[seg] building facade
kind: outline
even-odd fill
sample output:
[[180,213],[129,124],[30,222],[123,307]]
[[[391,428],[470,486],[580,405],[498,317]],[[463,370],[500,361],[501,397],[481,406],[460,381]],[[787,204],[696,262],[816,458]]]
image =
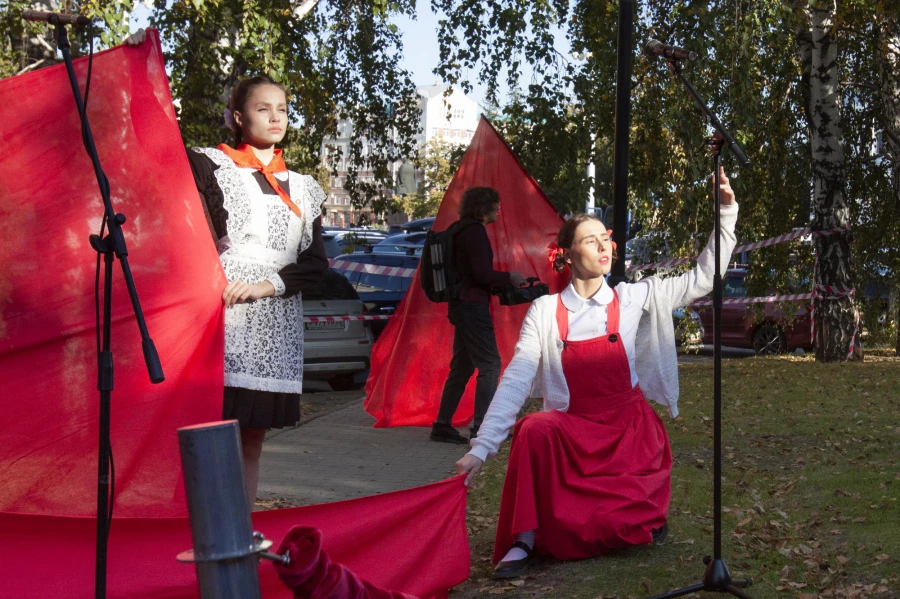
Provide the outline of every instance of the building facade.
[[[448,87],[443,84],[417,87],[418,102],[420,113],[419,131],[415,139],[420,148],[433,139],[439,139],[448,143],[469,145],[474,135],[480,115],[478,104],[454,88],[446,98]],[[359,222],[360,212],[351,205],[349,193],[344,189],[347,173],[349,146],[353,131],[351,122],[342,119],[338,124],[337,137],[324,139],[321,151],[322,162],[330,169],[332,157],[337,165],[337,174],[331,176],[331,188],[326,201],[326,214],[323,220],[324,225],[345,227]],[[383,219],[386,224],[398,224],[408,221],[406,214],[377,215],[369,211],[365,211],[370,223],[378,223]],[[360,171],[357,176],[361,181],[374,182],[374,174],[369,171]],[[393,167],[394,181],[401,162],[397,162]],[[364,140],[363,145],[364,154],[366,148]],[[391,189],[384,193],[392,193]]]

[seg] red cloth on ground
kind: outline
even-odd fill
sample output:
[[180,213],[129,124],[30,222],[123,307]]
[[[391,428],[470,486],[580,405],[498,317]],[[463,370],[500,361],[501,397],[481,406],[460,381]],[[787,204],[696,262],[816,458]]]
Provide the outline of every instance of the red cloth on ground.
[[[501,194],[501,209],[497,222],[486,227],[495,255],[494,269],[519,272],[526,276],[536,276],[549,285],[552,294],[568,285],[568,275],[555,272],[546,259],[547,244],[555,240],[563,221],[537,184],[519,164],[517,159],[486,118],[482,118],[471,143],[443,198],[434,226],[437,231],[444,230],[457,219],[460,199],[466,189],[473,186],[491,186]],[[447,317],[447,304],[430,302],[420,286],[417,272],[406,293],[372,350],[370,374],[366,386],[365,410],[377,420],[375,427],[415,425],[428,427],[437,417],[442,390],[449,372],[454,330]],[[504,369],[511,359],[528,304],[505,307],[494,296],[491,306],[498,346]],[[473,376],[460,403],[453,421],[454,425],[461,426],[471,421],[474,413],[474,390],[476,377]]]
[[[63,64],[0,81],[0,138],[7,149],[0,157],[0,297],[0,408],[5,424],[0,429],[0,576],[3,598],[93,597],[97,478],[98,402],[93,292],[95,257],[87,238],[98,231],[103,208],[93,170],[80,141],[80,124]],[[88,111],[103,166],[111,183],[114,206],[129,218],[124,229],[138,293],[166,375],[164,384],[150,385],[143,360],[139,336],[119,265],[114,265],[113,348],[116,367],[111,419],[116,499],[109,546],[107,597],[136,598],[197,597],[194,567],[175,562],[175,555],[192,546],[181,482],[176,428],[220,419],[222,406],[224,333],[221,293],[226,284],[184,151],[168,87],[158,36],[150,29],[148,42],[134,48],[121,47],[95,55]],[[424,487],[358,500],[252,514],[256,529],[278,540],[295,524],[315,525],[326,534],[325,548],[333,558],[376,584],[424,597],[439,596],[469,576],[469,553],[465,529],[465,486],[457,478]],[[291,597],[271,567],[262,572],[264,597]],[[74,65],[83,87],[87,61],[80,58]]]
[[[370,583],[423,598],[447,596],[446,590],[468,579],[470,569],[469,552],[465,526],[466,490],[461,477],[454,478],[418,488],[340,502],[252,513],[253,526],[268,538],[277,541],[296,525],[314,526],[323,532],[323,546],[334,562],[342,564]],[[95,520],[91,518],[73,518],[0,513],[0,529],[3,541],[0,545],[0,577],[4,584],[0,596],[18,599],[77,599],[93,596]],[[109,550],[107,598],[112,599],[186,599],[198,596],[194,566],[175,562],[175,555],[192,547],[188,518],[113,518]],[[289,599],[292,595],[269,565],[262,564],[260,571],[261,595],[267,599]]]
[[298,526],[291,529],[281,543],[277,553],[290,555],[291,562],[288,567],[274,562],[274,567],[279,577],[297,599],[416,599],[411,595],[384,589],[362,580],[346,567],[333,562],[322,548],[321,533],[317,528]]
[[516,424],[501,502],[500,514],[493,558],[495,563],[501,560],[514,541],[517,533],[537,529],[536,546],[539,552],[561,559],[579,559],[597,556],[611,549],[652,542],[651,529],[660,527],[667,519],[670,494],[671,452],[664,424],[645,399],[638,385],[632,389],[630,370],[623,344],[618,335],[620,316],[617,294],[608,306],[607,335],[580,341],[567,341],[568,313],[560,299],[556,313],[564,346],[561,359],[571,397],[568,412],[553,411],[528,414]]

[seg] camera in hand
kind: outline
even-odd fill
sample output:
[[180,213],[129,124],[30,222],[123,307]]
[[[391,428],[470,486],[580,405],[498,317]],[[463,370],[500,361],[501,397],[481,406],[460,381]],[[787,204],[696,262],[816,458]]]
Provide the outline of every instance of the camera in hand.
[[530,277],[526,279],[526,286],[516,287],[510,286],[494,289],[494,295],[498,296],[501,305],[508,306],[529,303],[542,296],[549,294],[549,288],[547,284],[541,283],[538,277]]

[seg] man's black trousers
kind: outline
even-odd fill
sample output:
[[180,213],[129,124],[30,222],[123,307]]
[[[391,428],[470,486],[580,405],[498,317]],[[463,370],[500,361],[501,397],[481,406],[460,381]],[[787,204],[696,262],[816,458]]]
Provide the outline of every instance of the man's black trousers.
[[448,318],[455,328],[453,351],[450,372],[443,390],[437,423],[450,424],[469,380],[476,369],[478,373],[476,382],[473,433],[477,433],[496,390],[501,369],[501,361],[494,331],[494,327],[488,304],[459,301],[450,301],[448,309]]

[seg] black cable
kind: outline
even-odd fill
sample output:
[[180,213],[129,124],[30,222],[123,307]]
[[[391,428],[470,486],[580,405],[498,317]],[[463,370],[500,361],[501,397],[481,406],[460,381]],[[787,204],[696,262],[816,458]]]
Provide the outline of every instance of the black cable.
[[[88,33],[89,45],[88,65],[82,109],[80,114],[82,138],[83,143],[88,149],[87,126],[87,110],[92,74],[93,57],[94,47],[93,22],[91,22]],[[100,292],[99,285],[100,281],[101,253],[98,251],[95,274],[95,324],[97,349],[98,357],[102,350],[101,333]],[[110,477],[106,536],[109,537],[113,513],[115,490],[115,470],[111,440],[106,439],[107,451],[109,457]],[[104,211],[99,234],[101,241],[106,229],[107,220],[109,215]],[[108,182],[104,173],[102,184],[108,191]]]

